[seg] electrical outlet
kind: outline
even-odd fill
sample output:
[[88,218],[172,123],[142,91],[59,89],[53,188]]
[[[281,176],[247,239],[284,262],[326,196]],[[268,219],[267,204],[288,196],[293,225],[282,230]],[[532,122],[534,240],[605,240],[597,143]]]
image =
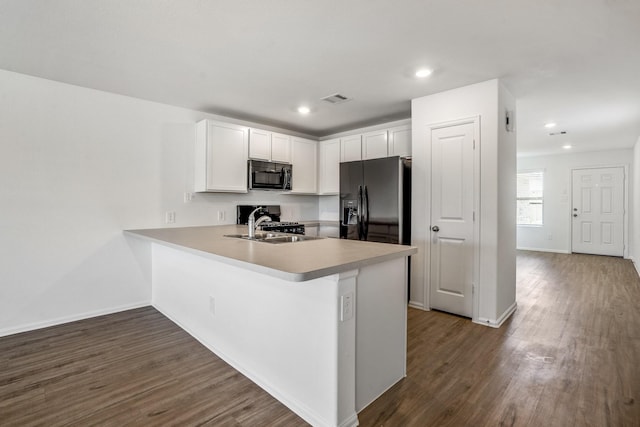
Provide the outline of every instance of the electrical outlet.
[[225,220],[226,214],[225,216],[225,211],[217,211],[217,218],[218,222],[224,222]]
[[354,292],[350,292],[341,296],[340,300],[341,310],[341,316],[340,320],[344,322],[353,318],[354,308]]
[[549,241],[553,240],[553,238],[552,234],[548,234],[548,239]]
[[184,195],[184,203],[188,203],[192,201],[195,195],[194,193],[189,192],[185,192]]
[[171,224],[175,223],[176,219],[176,215],[175,211],[167,211],[165,214],[165,223],[167,224]]

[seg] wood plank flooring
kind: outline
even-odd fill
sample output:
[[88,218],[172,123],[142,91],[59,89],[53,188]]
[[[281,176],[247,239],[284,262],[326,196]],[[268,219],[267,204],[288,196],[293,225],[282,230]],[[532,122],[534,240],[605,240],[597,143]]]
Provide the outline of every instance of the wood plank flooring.
[[407,377],[358,415],[362,426],[640,426],[640,281],[630,261],[611,257],[520,252],[518,256],[517,311],[499,330],[473,324],[468,320],[441,313],[409,310],[409,324]]
[[[499,329],[484,327],[453,315],[409,309],[408,376],[359,414],[361,426],[640,426],[640,281],[630,261],[607,257],[520,252],[518,256],[518,311]],[[194,426],[303,426],[304,421],[206,349],[151,307],[0,338],[0,426],[89,426],[93,425]]]

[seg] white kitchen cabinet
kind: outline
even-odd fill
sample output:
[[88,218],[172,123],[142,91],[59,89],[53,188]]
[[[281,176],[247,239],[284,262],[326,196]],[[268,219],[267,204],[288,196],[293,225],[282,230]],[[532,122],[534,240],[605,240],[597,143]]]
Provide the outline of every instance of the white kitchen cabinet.
[[292,137],[292,163],[293,167],[292,178],[292,194],[317,194],[317,141],[310,140],[297,137]]
[[362,159],[365,160],[379,158],[383,158],[388,156],[388,151],[387,130],[378,130],[380,131],[369,132],[362,135]]
[[242,126],[208,120],[204,120],[196,124],[196,139],[194,181],[194,192],[224,192],[247,193],[247,165],[249,128]]
[[412,134],[410,125],[405,125],[388,129],[388,144],[389,156],[394,156],[407,157],[411,156],[412,151],[411,140]]
[[266,131],[259,129],[251,128],[249,136],[249,158],[258,160],[291,163],[291,137],[287,135]]
[[271,161],[278,162],[291,163],[291,136],[277,133],[272,133],[271,142]]
[[345,162],[352,161],[362,160],[362,139],[360,134],[354,135],[343,138],[342,137],[340,141],[341,149],[341,162]]
[[341,152],[340,148],[340,139],[333,139],[331,140],[323,141],[319,142],[319,167],[318,180],[319,194],[327,195],[332,194],[339,194],[339,173]]

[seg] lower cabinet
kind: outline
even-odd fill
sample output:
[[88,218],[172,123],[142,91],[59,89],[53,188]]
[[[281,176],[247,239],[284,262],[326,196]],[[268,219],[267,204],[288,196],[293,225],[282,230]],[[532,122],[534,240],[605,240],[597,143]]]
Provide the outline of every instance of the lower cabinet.
[[293,168],[292,189],[291,194],[316,194],[318,190],[317,181],[317,141],[296,137],[292,137],[292,162]]

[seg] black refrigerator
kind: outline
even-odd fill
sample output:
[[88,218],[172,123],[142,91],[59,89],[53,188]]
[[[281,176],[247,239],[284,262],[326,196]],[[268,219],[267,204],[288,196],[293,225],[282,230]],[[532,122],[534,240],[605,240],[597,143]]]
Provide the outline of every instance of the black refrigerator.
[[411,158],[392,157],[340,163],[340,238],[362,240],[377,242],[403,244],[409,245],[411,240]]

